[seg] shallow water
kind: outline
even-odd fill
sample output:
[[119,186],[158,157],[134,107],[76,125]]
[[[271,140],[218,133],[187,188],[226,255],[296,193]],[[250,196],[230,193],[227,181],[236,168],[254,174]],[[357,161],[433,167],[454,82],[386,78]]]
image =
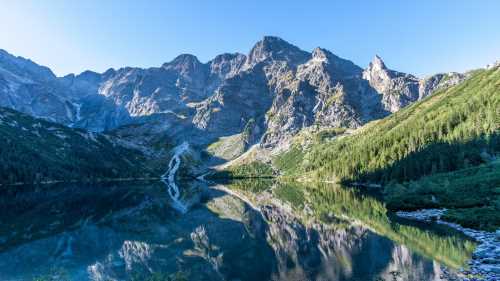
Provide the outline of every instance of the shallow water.
[[463,266],[470,255],[474,244],[455,233],[432,226],[408,225],[401,221],[393,221],[387,215],[383,205],[374,198],[340,186],[318,185],[303,186],[293,183],[243,181],[226,185],[229,189],[249,194],[260,207],[260,213],[238,198],[198,182],[178,184],[182,194],[179,198],[188,209],[184,214],[175,209],[165,184],[161,182],[149,182],[93,184],[65,184],[16,187],[2,190],[0,196],[0,280],[441,280],[442,264],[452,268]]

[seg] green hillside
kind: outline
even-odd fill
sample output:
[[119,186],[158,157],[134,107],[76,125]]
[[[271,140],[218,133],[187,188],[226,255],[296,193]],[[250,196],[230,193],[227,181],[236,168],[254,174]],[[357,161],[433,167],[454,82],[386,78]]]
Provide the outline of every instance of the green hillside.
[[445,214],[445,219],[456,222],[468,227],[485,229],[493,231],[500,226],[500,161],[497,160],[489,163],[473,167],[452,172],[435,174],[427,176],[415,181],[388,184],[385,188],[384,194],[385,200],[389,209],[398,210],[402,209],[411,210],[426,208],[445,208],[449,209]]
[[390,210],[414,210],[424,208],[448,208],[444,218],[468,227],[490,230],[500,227],[500,168],[498,160],[500,149],[500,68],[476,71],[471,77],[459,85],[445,89],[382,120],[373,122],[361,128],[351,135],[340,137],[332,141],[316,141],[306,147],[296,145],[276,158],[273,163],[286,176],[320,180],[330,180],[348,183],[377,183],[384,186],[384,198]]
[[[329,142],[316,143],[301,156],[303,160],[292,166],[288,165],[284,171],[292,171],[296,174],[304,174],[323,179],[332,179],[344,182],[369,182],[386,183],[392,181],[404,181],[417,179],[425,175],[462,169],[478,165],[494,159],[500,150],[499,128],[500,124],[500,68],[488,70],[479,70],[463,83],[439,92],[384,119],[370,123],[354,134]],[[277,159],[285,159],[289,157],[286,153]],[[298,151],[293,151],[294,159]]]
[[146,158],[140,151],[123,147],[113,138],[103,134],[93,133],[78,129],[74,129],[32,117],[7,108],[0,108],[0,184],[27,183],[57,180],[79,180],[113,178],[142,177],[155,173],[145,166]]

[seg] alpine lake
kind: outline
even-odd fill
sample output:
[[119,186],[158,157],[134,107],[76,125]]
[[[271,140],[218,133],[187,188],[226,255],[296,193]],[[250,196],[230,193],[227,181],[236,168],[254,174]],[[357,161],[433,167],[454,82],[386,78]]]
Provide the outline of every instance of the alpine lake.
[[451,228],[434,223],[419,223],[399,218],[390,213],[376,195],[336,184],[284,182],[271,179],[245,179],[218,184],[196,181],[178,183],[180,193],[173,197],[168,182],[80,183],[20,186],[2,188],[0,197],[0,280],[270,280],[337,280],[341,281],[422,280],[453,280],[455,271],[466,267],[476,244]]

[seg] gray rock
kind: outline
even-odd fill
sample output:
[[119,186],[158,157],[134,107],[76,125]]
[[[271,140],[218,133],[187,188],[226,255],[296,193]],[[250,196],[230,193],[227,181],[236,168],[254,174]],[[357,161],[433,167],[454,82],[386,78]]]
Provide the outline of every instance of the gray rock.
[[419,80],[415,76],[391,70],[387,68],[382,60],[379,56],[375,56],[371,63],[368,66],[363,73],[363,78],[367,80],[372,87],[380,94],[382,95],[382,102],[385,109],[391,112],[395,112],[419,99]]
[[[241,133],[252,119],[258,129],[253,131],[250,143],[260,143],[267,147],[276,147],[303,129],[312,126],[326,128],[337,127],[356,128],[370,121],[381,118],[431,94],[435,91],[461,82],[466,76],[458,73],[440,74],[421,80],[412,75],[390,70],[377,55],[365,70],[350,61],[339,57],[325,49],[316,48],[310,54],[278,37],[266,36],[252,47],[248,55],[238,54],[222,54],[203,64],[193,55],[183,54],[159,67],[143,68],[126,67],[101,73],[86,71],[78,75],[71,74],[58,78],[47,68],[20,57],[13,56],[4,51],[0,51],[0,105],[70,126],[96,131],[112,130],[134,123],[134,131],[164,133],[181,141],[189,138],[191,142],[206,144],[217,138]],[[125,127],[120,129],[121,134],[129,128]]]
[[435,92],[435,91],[459,84],[469,76],[468,74],[464,74],[452,72],[444,74],[442,73],[433,75],[424,79],[420,80],[419,85],[419,99],[425,98]]

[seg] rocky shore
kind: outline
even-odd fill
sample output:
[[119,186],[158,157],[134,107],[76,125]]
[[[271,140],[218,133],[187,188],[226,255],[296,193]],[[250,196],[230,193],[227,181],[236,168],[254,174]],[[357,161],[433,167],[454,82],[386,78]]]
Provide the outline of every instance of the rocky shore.
[[500,281],[500,229],[495,232],[487,232],[463,227],[457,224],[444,221],[441,218],[446,209],[426,209],[409,212],[400,211],[396,213],[399,217],[421,221],[433,222],[446,225],[461,232],[475,240],[478,244],[469,263],[469,269],[461,269],[459,272],[460,280],[475,281],[473,280]]

